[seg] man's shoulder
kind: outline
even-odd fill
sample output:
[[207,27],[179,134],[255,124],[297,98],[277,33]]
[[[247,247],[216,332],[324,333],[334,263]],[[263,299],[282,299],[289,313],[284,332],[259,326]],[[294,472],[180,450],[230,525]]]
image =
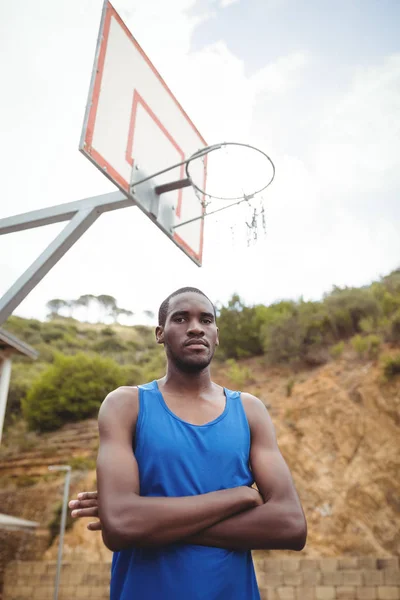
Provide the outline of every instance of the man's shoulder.
[[102,404],[100,410],[100,414],[104,414],[106,415],[117,410],[120,413],[128,412],[131,416],[132,412],[137,416],[139,405],[140,390],[146,391],[149,390],[154,390],[155,382],[154,381],[134,386],[121,386],[112,391],[107,395]]
[[103,403],[103,404],[112,405],[118,404],[119,405],[133,400],[137,400],[139,395],[139,386],[121,386],[108,393]]
[[262,400],[252,394],[245,392],[240,392],[240,395],[244,409],[250,425],[251,426],[254,421],[258,419],[262,413],[268,412],[266,406]]
[[224,390],[230,395],[239,397],[241,400],[244,408],[247,414],[247,409],[251,412],[255,411],[266,410],[266,406],[262,400],[250,393],[242,391],[236,390],[231,390],[225,387],[223,388],[214,382],[213,381],[213,385]]
[[139,402],[139,390],[137,386],[120,386],[108,394],[102,403],[100,408],[98,420],[100,425],[103,423],[119,421],[119,422],[128,424],[137,418]]

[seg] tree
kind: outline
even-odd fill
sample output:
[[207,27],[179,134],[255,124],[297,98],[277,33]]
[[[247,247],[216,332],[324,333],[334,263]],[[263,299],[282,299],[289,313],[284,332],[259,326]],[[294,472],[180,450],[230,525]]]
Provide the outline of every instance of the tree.
[[66,308],[68,305],[67,301],[57,298],[51,300],[47,302],[46,306],[49,311],[49,317],[52,318],[59,315],[61,309]]
[[148,310],[144,310],[143,313],[149,321],[153,321],[155,317],[155,315],[153,311]]
[[94,295],[90,294],[84,294],[86,295],[81,295],[76,301],[76,305],[81,307],[86,308],[86,320],[88,320],[89,313],[89,309],[91,304],[96,297]]
[[112,316],[114,323],[118,323],[119,317],[123,316],[130,317],[134,315],[132,311],[115,306],[111,313],[110,312],[110,316]]
[[103,319],[107,316],[112,316],[117,307],[117,303],[115,298],[109,295],[107,295],[103,294],[96,297],[97,301],[102,309],[103,313]]

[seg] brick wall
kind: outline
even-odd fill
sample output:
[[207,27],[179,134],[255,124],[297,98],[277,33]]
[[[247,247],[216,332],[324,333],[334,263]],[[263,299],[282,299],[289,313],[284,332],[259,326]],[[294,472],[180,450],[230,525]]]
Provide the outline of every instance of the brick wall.
[[256,567],[258,581],[262,600],[396,600],[400,600],[400,578],[399,561],[396,557],[382,559],[370,557],[354,557],[311,559],[268,559],[258,558],[256,554],[254,558]]
[[[270,559],[254,553],[254,558],[262,600],[400,600],[400,571],[398,558],[351,557],[314,559]],[[46,600],[52,598],[54,590],[55,563],[14,561],[6,569],[5,584],[3,594],[4,600]],[[62,569],[59,600],[83,599],[98,600],[109,598],[109,586],[110,565],[106,563],[65,563]]]

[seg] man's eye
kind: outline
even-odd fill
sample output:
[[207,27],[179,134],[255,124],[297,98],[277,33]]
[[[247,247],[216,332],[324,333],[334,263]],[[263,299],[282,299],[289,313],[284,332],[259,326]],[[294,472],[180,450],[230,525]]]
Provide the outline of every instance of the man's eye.
[[211,324],[212,322],[212,320],[210,319],[203,319],[203,322],[206,324]]
[[184,317],[178,317],[174,319],[175,322],[180,323],[184,322]]

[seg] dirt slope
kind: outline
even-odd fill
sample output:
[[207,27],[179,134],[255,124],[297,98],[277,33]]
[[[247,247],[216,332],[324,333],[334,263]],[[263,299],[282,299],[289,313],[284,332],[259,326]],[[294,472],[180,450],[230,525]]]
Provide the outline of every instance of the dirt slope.
[[[290,467],[306,513],[309,527],[308,544],[303,554],[310,556],[359,555],[400,555],[400,377],[389,384],[382,382],[379,364],[360,362],[349,352],[339,360],[313,370],[294,372],[284,368],[268,369],[261,359],[251,359],[240,364],[249,369],[251,376],[244,388],[262,399],[268,407],[275,425],[281,450]],[[42,522],[42,536],[62,496],[62,478],[44,478],[49,464],[76,461],[71,493],[95,486],[95,474],[93,467],[97,446],[97,432],[95,420],[89,420],[31,440],[24,452],[6,439],[0,455],[0,503],[1,511]],[[88,532],[81,521],[66,533],[64,556],[70,560],[110,560],[110,553],[102,546],[100,534]],[[215,368],[215,380],[231,388],[237,387],[228,377],[226,368]],[[57,538],[42,557],[55,559]],[[292,378],[294,382],[290,397],[287,391]]]

